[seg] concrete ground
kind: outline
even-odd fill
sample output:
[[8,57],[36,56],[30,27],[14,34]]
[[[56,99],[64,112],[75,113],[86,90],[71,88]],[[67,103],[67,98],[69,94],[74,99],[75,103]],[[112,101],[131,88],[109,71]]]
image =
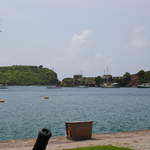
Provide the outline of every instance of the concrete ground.
[[[150,150],[150,130],[145,130],[141,131],[125,132],[114,133],[104,134],[94,134],[91,140],[79,141],[75,141],[67,140],[66,137],[52,137],[49,141],[49,143],[47,147],[47,150],[62,150],[68,148],[72,148],[88,146],[103,145],[111,145],[125,147],[133,148],[135,150]],[[33,146],[35,142],[35,139],[24,139],[22,140],[14,140],[4,141],[0,141],[0,150],[32,150]]]

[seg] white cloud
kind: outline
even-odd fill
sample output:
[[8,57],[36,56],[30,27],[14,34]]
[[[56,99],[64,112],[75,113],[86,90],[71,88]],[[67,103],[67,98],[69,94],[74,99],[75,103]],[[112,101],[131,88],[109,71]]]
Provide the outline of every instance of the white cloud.
[[[88,73],[89,77],[90,76],[100,74],[101,70],[103,73],[103,68],[110,63],[110,58],[109,58],[103,54],[103,50],[101,46],[99,41],[96,39],[98,39],[95,32],[91,29],[86,29],[79,32],[73,34],[73,35],[70,42],[71,45],[69,49],[68,55],[65,56],[64,62],[66,62],[63,64],[70,64],[72,65],[72,69],[70,70],[70,74],[72,74],[72,75],[80,72],[81,70],[84,73]],[[88,70],[91,70],[89,74],[88,72],[90,71]],[[87,74],[83,74],[85,75]]]
[[145,29],[144,26],[139,26],[137,27],[132,31],[136,34],[141,34],[144,30]]
[[94,45],[94,41],[93,37],[94,33],[92,29],[87,29],[83,30],[77,33],[74,33],[71,39],[71,45],[69,49],[69,54],[71,57],[75,57],[76,56],[81,57],[87,55],[92,52],[93,47]]
[[130,44],[129,42],[131,48],[140,49],[144,48],[148,46],[148,41],[145,39],[144,34],[144,28],[145,30],[144,26],[138,26],[140,27],[136,27],[133,31],[132,35],[132,39],[130,40]]
[[145,48],[147,45],[147,41],[143,39],[133,39],[130,44],[131,44],[131,47],[134,48]]
[[93,32],[93,30],[89,29],[85,30],[84,30],[78,33],[74,33],[73,37],[72,38],[72,44],[76,43],[80,43],[81,44],[86,42]]

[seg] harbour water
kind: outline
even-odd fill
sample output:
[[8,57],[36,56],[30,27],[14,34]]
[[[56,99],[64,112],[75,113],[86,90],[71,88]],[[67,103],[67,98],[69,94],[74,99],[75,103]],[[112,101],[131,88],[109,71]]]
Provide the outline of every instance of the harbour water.
[[[93,130],[94,133],[106,133],[111,132],[126,131],[146,129],[150,129],[150,89],[126,88],[67,88],[49,89],[43,86],[11,86],[6,89],[0,89],[0,98],[5,99],[5,103],[0,103],[0,140],[16,139],[33,138],[37,136],[38,130],[45,127],[51,129],[52,133],[56,136],[65,135],[65,121],[75,121],[90,120],[94,121],[94,125]],[[44,99],[45,96],[50,98],[48,99]]]

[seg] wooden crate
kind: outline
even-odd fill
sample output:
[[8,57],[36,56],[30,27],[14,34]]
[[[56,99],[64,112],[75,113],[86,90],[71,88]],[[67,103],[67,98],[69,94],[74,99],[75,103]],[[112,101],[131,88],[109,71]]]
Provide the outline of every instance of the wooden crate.
[[66,127],[66,130],[67,138],[73,140],[80,140],[91,139],[92,135],[92,131],[93,121],[80,121],[76,122],[67,122],[65,123]]

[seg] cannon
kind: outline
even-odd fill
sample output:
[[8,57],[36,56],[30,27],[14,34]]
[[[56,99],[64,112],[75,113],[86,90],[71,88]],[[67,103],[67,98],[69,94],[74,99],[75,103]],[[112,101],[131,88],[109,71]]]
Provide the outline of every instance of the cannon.
[[44,128],[40,130],[38,134],[38,136],[34,145],[33,149],[31,150],[46,150],[46,145],[47,147],[48,142],[52,135],[50,130],[49,130],[45,128]]

